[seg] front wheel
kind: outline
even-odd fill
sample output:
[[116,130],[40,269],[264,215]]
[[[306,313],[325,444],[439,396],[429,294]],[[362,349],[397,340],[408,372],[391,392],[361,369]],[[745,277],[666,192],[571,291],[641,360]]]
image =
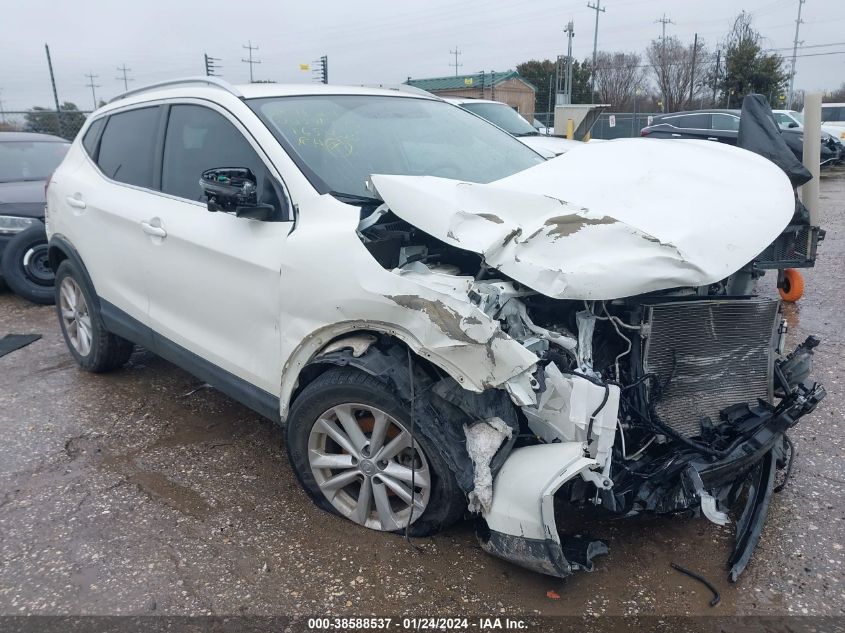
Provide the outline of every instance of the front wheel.
[[436,450],[419,430],[418,420],[412,443],[409,405],[388,389],[385,384],[358,370],[337,367],[322,374],[299,394],[292,407],[287,428],[287,448],[292,465],[301,484],[318,506],[368,528],[381,531],[403,532],[410,522],[409,532],[417,537],[433,534],[461,518],[466,507],[466,500],[452,473]]
[[48,242],[44,226],[38,223],[14,236],[5,248],[0,266],[2,275],[10,289],[20,296],[30,301],[41,304],[52,304],[54,300],[54,273],[50,267],[48,255]]

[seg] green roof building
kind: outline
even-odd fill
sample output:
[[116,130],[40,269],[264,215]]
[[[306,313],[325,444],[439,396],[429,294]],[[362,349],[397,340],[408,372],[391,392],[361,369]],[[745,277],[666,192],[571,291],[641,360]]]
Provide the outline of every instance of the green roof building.
[[533,115],[535,108],[536,87],[522,77],[514,70],[500,72],[482,72],[471,74],[430,78],[408,78],[405,84],[445,97],[488,99],[505,103],[516,109],[523,116]]

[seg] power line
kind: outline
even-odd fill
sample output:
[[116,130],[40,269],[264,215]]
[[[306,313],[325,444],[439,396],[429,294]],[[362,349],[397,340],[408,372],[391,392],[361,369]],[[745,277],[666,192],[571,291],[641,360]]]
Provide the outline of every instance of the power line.
[[455,70],[455,76],[458,77],[458,68],[464,64],[458,62],[458,57],[461,53],[457,45],[454,51],[451,50],[449,51],[452,56],[453,54],[455,58],[455,62],[448,65],[454,66]]
[[249,50],[248,59],[242,59],[241,61],[249,64],[250,74],[250,83],[255,83],[253,72],[253,68],[254,64],[261,64],[260,60],[254,60],[252,54],[253,50],[257,50],[260,48],[257,46],[252,46],[249,40],[247,45],[243,45],[242,48]]
[[588,8],[595,10],[596,14],[595,22],[593,56],[592,60],[591,79],[591,84],[590,88],[591,94],[591,103],[595,103],[595,92],[594,88],[595,84],[595,73],[597,54],[597,39],[599,20],[599,14],[602,12],[606,12],[606,9],[600,6],[602,0],[596,0],[596,4],[587,3]]
[[115,79],[124,81],[125,90],[128,91],[128,82],[134,79],[128,78],[127,73],[132,69],[127,68],[124,63],[121,67],[117,67],[118,71],[122,72],[122,77],[118,77]]
[[93,104],[93,109],[97,110],[97,101],[96,97],[95,88],[102,87],[98,84],[94,84],[94,80],[100,76],[90,73],[83,75],[89,78],[89,83],[84,85],[91,88],[92,92]]
[[797,51],[799,44],[798,38],[799,34],[800,26],[802,22],[801,16],[803,4],[807,0],[798,0],[798,13],[796,21],[796,25],[791,64],[788,98],[787,103],[787,109],[791,109],[793,100],[794,90],[794,84],[796,63]]

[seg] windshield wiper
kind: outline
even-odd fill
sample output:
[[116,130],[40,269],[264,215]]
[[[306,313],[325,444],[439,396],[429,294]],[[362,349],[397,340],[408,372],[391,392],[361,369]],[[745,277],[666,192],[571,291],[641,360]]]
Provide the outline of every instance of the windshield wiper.
[[383,200],[377,198],[355,194],[335,191],[329,191],[328,193],[344,203],[364,205],[379,205],[383,203]]
[[535,136],[540,136],[540,133],[536,131],[531,131],[533,132],[527,132],[515,133],[512,135],[518,138],[520,137]]

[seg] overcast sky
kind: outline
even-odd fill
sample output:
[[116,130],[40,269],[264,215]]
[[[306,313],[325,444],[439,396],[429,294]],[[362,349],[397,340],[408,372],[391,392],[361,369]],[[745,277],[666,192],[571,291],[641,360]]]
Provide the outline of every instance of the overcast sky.
[[[222,76],[235,84],[250,80],[243,44],[257,44],[255,78],[287,82],[311,81],[311,75],[298,66],[328,54],[330,83],[398,83],[409,77],[454,75],[449,50],[460,49],[461,72],[508,69],[525,60],[551,58],[565,51],[564,25],[572,18],[575,27],[574,54],[581,59],[591,55],[595,16],[585,0],[497,0],[400,2],[384,0],[359,0],[352,2],[256,0],[236,2],[209,0],[145,0],[141,2],[94,0],[3,0],[0,10],[0,95],[5,110],[20,110],[35,105],[52,106],[52,97],[43,43],[50,45],[60,99],[90,110],[93,100],[85,73],[94,73],[98,99],[112,97],[124,88],[116,67],[127,64],[132,87],[158,80],[203,73],[203,52],[222,59]],[[607,11],[600,16],[599,49],[642,51],[661,31],[656,20],[664,14],[673,21],[666,33],[691,41],[696,31],[712,50],[718,47],[739,9],[749,10],[768,47],[783,49],[784,56],[790,55],[799,0],[601,0]],[[819,54],[845,50],[845,0],[805,0],[800,37],[806,46],[797,62],[796,88],[834,88],[845,81],[845,54]]]

